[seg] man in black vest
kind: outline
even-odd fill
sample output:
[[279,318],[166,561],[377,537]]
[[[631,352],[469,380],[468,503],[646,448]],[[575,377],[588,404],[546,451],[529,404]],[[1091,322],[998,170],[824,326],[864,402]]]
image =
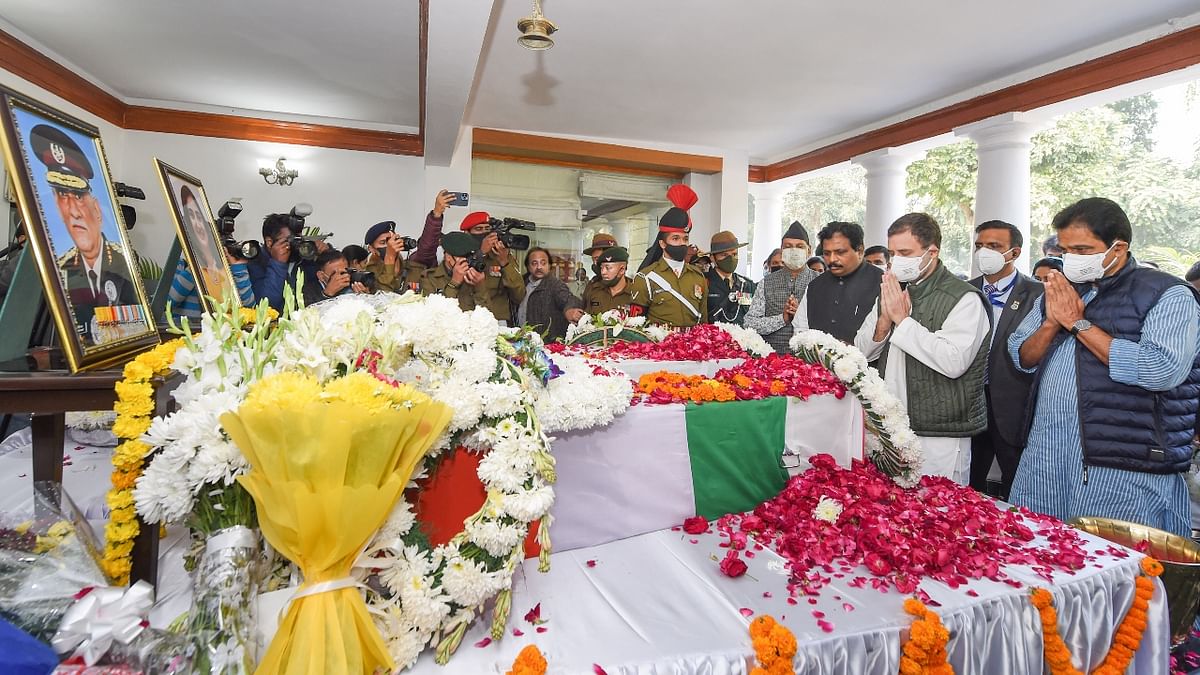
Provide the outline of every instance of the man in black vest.
[[1007,499],[1017,467],[1023,445],[1023,416],[1033,377],[1018,370],[1007,354],[1007,339],[1030,311],[1044,290],[1040,283],[1016,270],[1014,264],[1021,254],[1024,239],[1019,229],[1005,221],[994,220],[981,223],[975,230],[975,263],[982,275],[968,282],[986,294],[993,329],[985,383],[985,393],[988,405],[988,429],[972,439],[970,485],[981,492],[987,491],[987,477],[994,459],[1001,469],[1001,488],[995,496]]
[[808,329],[823,331],[848,344],[853,343],[859,328],[878,300],[883,272],[864,260],[864,231],[858,224],[845,222],[831,222],[817,234],[828,272],[815,278],[810,284],[807,292],[801,301],[793,323],[796,332]]
[[1130,252],[1133,232],[1128,217],[1116,203],[1104,198],[1087,198],[1064,209],[1052,219],[1063,254],[1063,273],[1049,273],[1043,297],[1008,339],[1009,354],[1025,372],[1035,372],[1032,425],[1011,492],[1010,502],[1065,520],[1081,516],[1101,516],[1143,524],[1187,537],[1191,530],[1188,489],[1181,474],[1189,468],[1200,400],[1200,294],[1183,280],[1138,264]]
[[744,321],[745,326],[761,334],[766,342],[778,353],[790,353],[789,342],[793,334],[792,322],[810,283],[818,275],[806,266],[810,249],[809,236],[806,229],[798,221],[794,221],[783,235],[780,249],[784,267],[769,274],[757,285],[751,305]]

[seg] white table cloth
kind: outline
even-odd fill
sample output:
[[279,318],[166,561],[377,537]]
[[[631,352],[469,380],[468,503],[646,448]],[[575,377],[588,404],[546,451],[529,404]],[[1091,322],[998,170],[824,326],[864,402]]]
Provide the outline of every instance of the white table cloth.
[[[723,576],[711,556],[724,556],[717,534],[694,536],[667,530],[590,548],[554,554],[550,573],[538,574],[536,560],[526,561],[515,576],[511,619],[504,639],[481,648],[475,646],[489,633],[489,616],[472,627],[447,667],[436,666],[431,651],[424,654],[411,672],[421,675],[475,675],[507,672],[522,647],[534,642],[549,661],[549,674],[592,675],[595,663],[611,675],[746,675],[754,663],[744,609],[773,615],[795,633],[800,647],[794,666],[800,675],[893,675],[898,671],[902,635],[913,619],[902,611],[902,594],[849,586],[855,574],[868,575],[862,567],[824,589],[814,605],[801,598],[794,605],[787,602],[786,577],[777,571],[783,560],[767,549],[755,552],[746,575],[735,580]],[[941,607],[934,607],[953,635],[948,647],[951,664],[958,675],[1015,675],[1045,672],[1038,614],[1028,600],[1029,586],[1047,584],[1026,568],[1010,568],[1010,575],[1027,585],[1019,589],[983,579],[955,590],[929,580],[921,586]],[[1065,641],[1087,671],[1097,666],[1108,650],[1115,625],[1130,605],[1139,562],[1135,553],[1124,560],[1105,555],[1103,562],[1072,575],[1055,575],[1054,591]],[[1167,673],[1169,629],[1163,590],[1159,583],[1150,605],[1147,631],[1130,672],[1140,675]],[[546,631],[540,634],[522,616],[539,603]],[[821,611],[834,626],[832,634],[819,629],[813,611]],[[1087,537],[1093,549],[1102,551],[1109,543]]]
[[721,359],[706,361],[667,361],[640,359],[615,359],[600,361],[606,365],[611,366],[623,372],[631,379],[636,382],[642,375],[661,370],[688,375],[701,375],[707,377],[712,377],[721,369],[734,367],[742,363],[745,359]]

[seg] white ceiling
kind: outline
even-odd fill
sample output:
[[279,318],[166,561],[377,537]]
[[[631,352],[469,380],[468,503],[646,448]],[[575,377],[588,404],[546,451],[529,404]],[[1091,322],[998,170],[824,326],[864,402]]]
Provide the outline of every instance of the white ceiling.
[[543,0],[544,14],[560,26],[554,49],[538,54],[515,47],[515,24],[530,9],[526,0],[502,0],[495,25],[498,30],[485,53],[469,120],[474,126],[743,149],[756,159],[768,158],[866,126],[911,109],[1200,10],[1198,0],[1009,0],[1005,2],[966,2],[962,0],[823,2],[788,0],[692,0],[671,2],[638,0]]
[[354,0],[350,2],[297,2],[290,0],[59,0],[4,0],[0,5],[0,18],[84,71],[124,100],[162,105],[182,104],[315,117],[415,128],[419,127],[419,10],[417,0]]
[[[469,43],[452,47],[473,58],[480,45],[464,28],[463,7],[493,11],[465,121],[480,127],[747,151],[754,162],[772,161],[948,98],[962,98],[991,83],[1148,29],[1166,29],[1167,20],[1184,15],[1199,22],[1200,0],[1010,0],[998,3],[957,0],[826,2],[783,0],[542,0],[546,15],[561,26],[554,49],[539,54],[516,45],[516,21],[530,12],[529,0],[474,0],[460,7],[449,0],[432,0],[430,33],[439,37],[439,50],[459,36]],[[264,0],[2,0],[0,22],[133,104],[326,118],[350,125],[415,130],[419,125],[418,0],[347,0],[340,2]],[[450,83],[462,85],[471,66],[439,73],[440,59],[431,58],[427,99],[436,104]],[[456,117],[434,106],[431,117]]]

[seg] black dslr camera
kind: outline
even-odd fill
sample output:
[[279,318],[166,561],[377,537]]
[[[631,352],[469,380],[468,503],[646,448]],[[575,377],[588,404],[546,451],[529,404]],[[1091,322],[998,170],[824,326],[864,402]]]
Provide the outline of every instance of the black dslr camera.
[[235,226],[235,220],[242,210],[241,204],[236,200],[229,200],[218,210],[216,222],[217,229],[223,246],[231,257],[238,259],[249,260],[257,258],[261,252],[261,246],[258,241],[250,240],[238,242],[234,236]]
[[477,250],[468,257],[467,260],[468,267],[476,271],[481,273],[486,269],[487,265],[486,255]]
[[492,232],[496,233],[500,241],[511,250],[529,250],[531,242],[527,235],[511,233],[512,230],[536,231],[536,224],[530,221],[513,218],[489,218],[488,223]]
[[375,273],[369,271],[350,268],[347,271],[351,283],[360,283],[372,291],[375,289],[376,277]]
[[418,245],[417,239],[409,236],[400,236],[399,238],[402,242],[404,247],[404,251],[409,252],[415,251]]
[[313,210],[311,205],[307,203],[298,203],[289,212],[289,228],[293,234],[290,241],[291,247],[291,261],[296,262],[300,260],[311,261],[315,260],[319,253],[316,240],[312,238],[303,236],[306,217],[312,214]]

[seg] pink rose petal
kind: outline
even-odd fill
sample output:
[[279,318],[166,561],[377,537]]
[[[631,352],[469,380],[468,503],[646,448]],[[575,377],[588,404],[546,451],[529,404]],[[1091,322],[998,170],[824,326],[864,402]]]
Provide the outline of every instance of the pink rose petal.
[[596,567],[597,561],[593,559],[591,560],[587,560],[586,563],[587,567],[592,568]]
[[834,625],[828,621],[822,620],[818,620],[817,623],[821,630],[826,633],[831,633],[834,629]]
[[749,618],[754,615],[754,611],[748,608],[743,607],[739,610],[742,616]]
[[543,626],[539,626],[536,628],[536,632],[540,634],[545,633],[548,629],[547,627]]
[[492,641],[490,637],[485,637],[473,645],[477,648],[484,648],[490,645]]
[[520,637],[524,635],[524,632],[522,631],[518,628],[514,628],[512,631],[513,636],[516,637]]
[[594,675],[607,675],[606,671],[598,664],[593,664],[593,671]]
[[848,603],[843,603],[842,606],[845,612],[855,611],[855,607],[852,604]]

